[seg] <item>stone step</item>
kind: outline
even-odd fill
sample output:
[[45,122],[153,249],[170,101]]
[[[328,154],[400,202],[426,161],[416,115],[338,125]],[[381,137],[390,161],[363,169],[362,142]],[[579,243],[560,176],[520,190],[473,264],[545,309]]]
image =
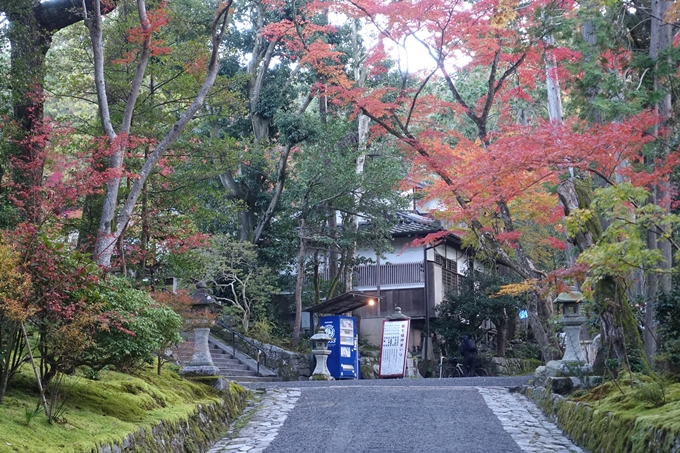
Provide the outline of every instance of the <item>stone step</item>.
[[218,363],[228,364],[239,365],[245,365],[237,359],[218,357],[212,356],[213,362]]
[[278,377],[266,377],[252,376],[248,377],[244,376],[242,377],[226,377],[226,378],[235,382],[278,382],[282,380]]
[[228,354],[221,354],[213,352],[212,351],[211,356],[214,362],[238,364],[242,364],[242,362],[238,359]]
[[245,376],[250,376],[257,377],[255,372],[251,370],[242,370],[224,369],[220,367],[220,374],[229,379],[230,379],[234,377]]
[[224,360],[229,360],[236,361],[240,362],[240,360],[228,354],[220,354],[212,353],[211,356],[213,359]]
[[224,350],[219,349],[219,350],[212,349],[211,348],[210,353],[213,357],[220,357],[235,358],[233,355],[223,351]]
[[209,345],[211,351],[213,351],[217,350],[218,351],[222,351],[228,353],[233,350],[232,349],[231,346],[227,346],[228,349],[226,350],[223,348],[213,343],[211,343],[210,346]]
[[256,372],[251,370],[233,369],[221,367],[218,367],[220,371],[220,374],[228,377],[229,376],[257,376]]
[[215,366],[219,367],[220,369],[231,370],[249,370],[251,369],[247,366],[242,364],[228,364],[216,362],[214,361]]
[[228,354],[225,354],[211,353],[211,357],[214,359],[227,360],[241,361],[239,359]]
[[276,376],[272,377],[265,377],[257,376],[257,373],[232,355],[231,353],[214,344],[210,344],[210,353],[214,363],[220,370],[220,374],[227,379],[237,382],[269,382],[280,381],[280,378]]

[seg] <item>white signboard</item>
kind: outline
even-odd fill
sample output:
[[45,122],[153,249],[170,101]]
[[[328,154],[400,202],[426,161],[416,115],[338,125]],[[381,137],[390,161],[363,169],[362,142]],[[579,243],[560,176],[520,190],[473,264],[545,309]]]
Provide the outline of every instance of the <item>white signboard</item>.
[[380,359],[379,377],[403,377],[405,370],[409,331],[410,319],[404,319],[402,320],[384,320],[383,323]]

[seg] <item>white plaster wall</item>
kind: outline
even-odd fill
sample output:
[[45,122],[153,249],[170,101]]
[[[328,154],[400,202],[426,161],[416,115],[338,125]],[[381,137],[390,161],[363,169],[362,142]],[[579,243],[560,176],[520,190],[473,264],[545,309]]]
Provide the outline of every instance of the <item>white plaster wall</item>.
[[[466,260],[461,260],[463,261],[459,261],[459,272],[463,275],[467,275],[468,273],[468,261]],[[474,266],[476,270],[480,272],[484,272],[484,268],[483,264],[476,260],[474,262]]]
[[[383,320],[386,318],[361,318],[360,325],[360,334],[365,337],[368,343],[379,348],[381,344],[382,326]],[[416,331],[412,326],[409,333],[408,351],[411,351],[415,340],[417,337],[418,345],[420,345],[420,330]]]
[[442,270],[440,266],[434,266],[434,295],[433,293],[435,307],[440,304],[444,297],[444,292],[442,278]]
[[465,253],[458,249],[446,244],[442,244],[437,246],[433,249],[428,252],[428,259],[434,260],[434,251],[445,258],[456,261],[458,262],[460,267],[460,261],[465,262],[466,258]]
[[[423,258],[423,254],[422,247],[407,247],[408,244],[414,240],[414,238],[401,238],[396,238],[392,243],[393,245],[393,251],[385,253],[381,261],[382,264],[389,263],[394,264],[414,262],[418,261],[422,262]],[[372,250],[358,250],[356,255],[374,260],[376,260],[376,253]]]
[[360,334],[365,337],[368,343],[376,347],[380,347],[381,340],[382,326],[382,322],[384,318],[361,318],[360,325]]

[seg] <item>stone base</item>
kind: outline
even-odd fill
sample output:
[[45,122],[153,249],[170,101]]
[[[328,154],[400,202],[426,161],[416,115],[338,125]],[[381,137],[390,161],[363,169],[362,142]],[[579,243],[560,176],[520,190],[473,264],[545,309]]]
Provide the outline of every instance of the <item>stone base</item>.
[[417,360],[411,357],[410,352],[407,357],[406,364],[406,368],[404,378],[422,378],[417,367]]
[[554,377],[586,376],[592,373],[592,367],[588,364],[581,362],[567,362],[560,360],[549,361],[545,366],[539,366],[534,373],[534,380],[539,385],[543,386],[547,378]]
[[182,369],[182,376],[186,378],[198,376],[198,377],[207,376],[219,376],[220,372],[219,368],[215,366],[209,366],[187,366]]
[[199,383],[210,386],[217,390],[221,392],[228,392],[230,387],[230,381],[222,377],[216,375],[204,376],[195,376],[185,376],[186,379],[196,383]]
[[322,374],[312,374],[314,375],[310,376],[309,380],[317,381],[318,380],[335,380],[329,373],[328,375]]
[[229,389],[230,381],[227,379],[221,377],[216,380],[216,381],[213,386],[216,390],[221,391],[228,391]]
[[532,383],[535,386],[549,388],[554,394],[564,395],[575,389],[591,388],[600,384],[602,380],[600,376],[592,376],[592,367],[588,364],[577,362],[567,362],[559,360],[548,362],[545,366],[541,366],[536,369]]

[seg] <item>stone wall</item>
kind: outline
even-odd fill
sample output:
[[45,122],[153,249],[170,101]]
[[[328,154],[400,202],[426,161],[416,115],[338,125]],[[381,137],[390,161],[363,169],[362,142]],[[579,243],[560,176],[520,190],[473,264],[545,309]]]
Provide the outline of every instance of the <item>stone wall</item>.
[[379,359],[377,351],[375,354],[367,354],[361,356],[361,379],[376,379],[378,375],[379,371]]
[[245,389],[237,384],[231,383],[229,388],[223,392],[224,403],[220,404],[197,405],[196,409],[192,415],[175,421],[161,421],[152,428],[142,428],[119,441],[99,446],[90,453],[119,453],[134,452],[157,453],[202,453],[206,451],[227,432],[230,423],[236,419],[245,408],[247,393]]
[[510,358],[492,357],[489,369],[489,373],[494,376],[501,375],[509,376],[510,375],[519,375],[533,373],[540,364],[539,360]]
[[649,425],[642,420],[615,414],[578,402],[571,401],[561,396],[553,394],[543,387],[523,387],[522,392],[535,402],[551,420],[555,421],[575,442],[592,452],[607,453],[680,453],[680,433]]
[[250,339],[255,344],[263,349],[266,354],[266,368],[274,371],[281,378],[285,381],[307,380],[311,376],[310,363],[310,355],[296,352],[292,352],[276,346]]

